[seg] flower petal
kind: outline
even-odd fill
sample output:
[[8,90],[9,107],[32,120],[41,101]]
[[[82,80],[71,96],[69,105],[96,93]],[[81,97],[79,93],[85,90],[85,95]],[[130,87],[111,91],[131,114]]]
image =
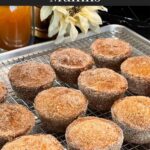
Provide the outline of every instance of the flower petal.
[[61,14],[60,14],[56,11],[54,11],[54,15],[52,17],[50,21],[50,24],[48,30],[48,36],[51,37],[53,36],[58,32],[59,28],[59,24],[61,16]]
[[66,34],[66,29],[68,25],[63,18],[60,22],[59,32],[57,38],[56,39],[56,43],[61,43],[64,39],[64,34]]
[[95,26],[102,24],[102,22],[101,18],[98,14],[98,13],[93,11],[89,11],[88,9],[84,7],[82,10],[82,15],[85,16],[92,25]]
[[107,8],[103,6],[99,6],[99,10],[108,12],[108,9]]
[[87,18],[81,15],[80,14],[79,12],[75,17],[78,21],[76,24],[81,30],[83,33],[87,33],[89,28],[89,23]]
[[73,22],[71,23],[76,24],[76,19],[74,17],[70,16],[65,16],[65,20],[67,24],[68,23]]
[[70,37],[73,42],[77,37],[78,35],[78,32],[76,28],[73,23],[70,23]]
[[87,6],[85,7],[91,11],[95,11],[99,10],[104,11],[108,11],[106,7],[102,6]]
[[41,10],[40,11],[40,17],[41,21],[43,21],[49,17],[51,15],[52,11],[52,7],[50,6],[42,6]]
[[68,15],[69,14],[66,8],[67,7],[61,6],[54,6],[53,9],[54,10],[59,12],[65,15]]

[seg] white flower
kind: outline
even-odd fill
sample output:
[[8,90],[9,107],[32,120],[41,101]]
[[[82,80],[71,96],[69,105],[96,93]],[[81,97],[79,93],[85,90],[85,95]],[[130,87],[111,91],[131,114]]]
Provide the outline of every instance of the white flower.
[[101,6],[43,6],[41,9],[40,17],[42,21],[46,19],[50,16],[51,16],[48,31],[48,36],[51,37],[57,34],[56,42],[61,42],[64,40],[64,36],[67,35],[69,35],[72,41],[76,39],[78,35],[78,31],[76,27],[80,28],[80,29],[83,33],[87,33],[89,29],[90,29],[96,32],[97,31],[99,30],[99,25],[103,24],[102,23],[101,17],[98,15],[97,10],[106,11],[108,10],[105,7]]
[[40,15],[41,21],[43,21],[48,18],[51,14],[52,12],[52,6],[44,6],[41,8],[41,12]]

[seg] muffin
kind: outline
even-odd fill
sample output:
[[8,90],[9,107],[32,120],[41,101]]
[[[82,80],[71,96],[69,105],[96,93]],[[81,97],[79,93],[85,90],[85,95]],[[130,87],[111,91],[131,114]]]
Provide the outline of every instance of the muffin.
[[52,86],[53,82],[55,78],[55,74],[53,70],[48,64],[44,64],[32,61],[27,62],[22,64],[17,64],[13,66],[10,70],[8,74],[9,79],[11,83],[12,87],[19,97],[25,100],[33,100],[37,94],[41,91],[46,89]]
[[59,79],[63,81],[71,84],[75,84],[77,83],[77,79],[80,73],[85,70],[92,68],[92,67],[94,63],[93,58],[88,54],[78,49],[72,48],[65,48],[57,50],[50,55],[50,60],[51,66],[55,69],[56,73],[59,78]]
[[128,81],[129,86],[129,90],[133,93],[138,95],[149,96],[150,96],[150,56],[136,56],[129,58],[125,61],[122,63],[121,67],[121,71],[124,76],[125,76]]
[[10,142],[3,146],[2,150],[64,150],[63,146],[62,146],[56,138],[51,135],[38,134],[36,135],[29,135],[23,136],[11,142]]
[[124,95],[125,91],[127,90],[128,86],[126,79],[124,77],[110,69],[104,68],[96,68],[98,69],[93,69],[85,71],[81,73],[78,79],[78,84],[79,88],[87,98],[89,101],[89,106],[90,108],[98,111],[98,112],[102,112],[110,110],[111,107],[114,102]]
[[115,102],[111,110],[113,120],[123,129],[125,140],[132,143],[141,144],[145,144],[150,143],[150,99],[149,97],[141,96],[129,96],[131,97],[126,97]]
[[7,95],[7,89],[5,85],[1,82],[0,83],[0,103],[4,102]]
[[2,103],[4,104],[0,104],[0,146],[1,146],[8,141],[10,141],[17,137],[22,135],[27,134],[31,131],[35,123],[34,115],[26,108],[23,106],[18,104],[14,104]]
[[112,121],[101,118],[93,117],[84,117],[76,120],[67,127],[66,133],[65,135],[68,147],[69,150],[120,150],[123,142],[123,133],[120,127],[118,126],[114,123]]
[[120,70],[120,66],[122,62],[130,56],[132,52],[132,49],[129,43],[126,42],[119,39],[113,38],[101,38],[94,41],[91,46],[92,51],[92,55],[94,59],[97,66],[99,67],[106,68],[104,67],[109,68],[115,70]]
[[42,121],[44,129],[50,132],[64,132],[67,126],[74,120],[79,116],[81,116],[85,114],[87,109],[88,102],[82,93],[78,90],[73,89],[64,87],[53,87],[38,94],[36,98],[35,99],[35,108],[37,111]]

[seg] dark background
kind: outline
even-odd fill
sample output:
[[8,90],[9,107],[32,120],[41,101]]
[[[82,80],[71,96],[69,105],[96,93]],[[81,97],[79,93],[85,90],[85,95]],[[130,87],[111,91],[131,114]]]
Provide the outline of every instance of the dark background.
[[110,7],[106,7],[108,8],[108,12],[100,12],[100,16],[101,15],[104,22],[103,26],[104,25],[111,24],[119,24],[124,25],[141,34],[146,37],[150,39],[150,6],[123,6],[125,7],[117,6],[114,6]]

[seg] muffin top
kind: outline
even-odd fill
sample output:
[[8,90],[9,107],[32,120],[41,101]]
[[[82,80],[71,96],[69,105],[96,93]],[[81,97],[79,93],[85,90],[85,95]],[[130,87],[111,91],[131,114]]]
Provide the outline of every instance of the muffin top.
[[51,135],[38,134],[36,135],[31,135],[23,136],[11,142],[10,142],[3,146],[2,150],[63,150],[63,147],[56,138]]
[[124,73],[128,73],[126,74],[132,75],[138,77],[150,79],[150,56],[136,56],[134,57],[128,58],[127,60],[123,62],[121,66],[121,71]]
[[3,83],[1,81],[0,83],[0,101],[1,103],[1,99],[7,94],[7,89]]
[[22,87],[33,88],[42,86],[51,82],[55,79],[55,74],[53,70],[50,66],[51,65],[36,62],[32,61],[27,62],[22,64],[17,64],[13,66],[10,70],[8,75],[11,82],[16,86]]
[[52,65],[52,66],[59,67],[57,68],[61,67],[68,68],[79,69],[87,67],[89,65],[95,64],[94,63],[93,58],[88,54],[78,49],[72,48],[61,48],[63,49],[59,49],[51,54],[50,57],[50,61]]
[[65,137],[66,136],[67,143],[74,148],[78,149],[87,150],[106,149],[104,148],[108,149],[111,146],[117,142],[118,144],[118,141],[123,142],[123,134],[121,129],[114,123],[112,121],[101,118],[93,117],[84,117],[76,120],[67,127],[66,133]]
[[87,101],[83,94],[78,90],[73,89],[64,87],[54,87],[47,90],[45,90],[39,93],[35,99],[35,107],[38,112],[43,116],[47,118],[68,119],[66,118],[72,117],[76,117],[81,113],[84,111],[86,111],[88,102]]
[[131,97],[126,97],[116,102],[115,103],[112,108],[112,113],[119,122],[122,122],[127,125],[133,128],[144,130],[147,129],[149,130],[150,128],[150,98],[142,96],[129,96]]
[[82,72],[79,77],[78,80],[79,87],[82,86],[86,87],[95,91],[107,93],[112,92],[121,92],[127,90],[128,85],[126,79],[124,77],[110,69],[104,68],[99,68],[95,69],[92,69]]
[[35,122],[34,116],[28,109],[21,105],[17,104],[10,104],[6,103],[4,104],[0,104],[0,137],[8,139],[10,138],[10,139],[17,136],[24,134],[25,134],[34,126]]
[[99,56],[107,58],[114,58],[119,57],[126,56],[131,54],[132,49],[129,43],[126,42],[119,39],[113,38],[101,38],[96,40],[92,43],[91,47],[93,56],[94,55]]

